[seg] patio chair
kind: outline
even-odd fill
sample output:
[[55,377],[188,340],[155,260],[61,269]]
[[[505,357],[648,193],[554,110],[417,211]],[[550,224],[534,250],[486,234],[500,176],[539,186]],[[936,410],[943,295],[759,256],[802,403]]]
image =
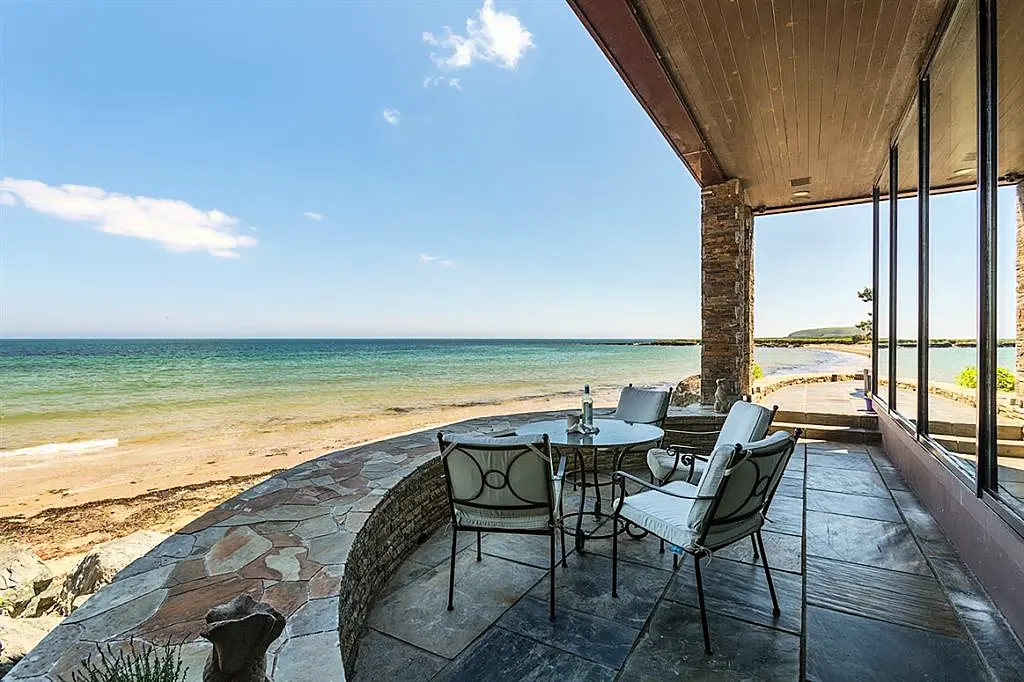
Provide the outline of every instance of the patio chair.
[[[799,428],[794,436],[782,430],[763,440],[745,445],[724,445],[716,449],[698,486],[680,480],[659,487],[622,471],[615,472],[612,482],[620,488],[613,515],[613,527],[617,529],[620,519],[635,524],[694,557],[695,578],[706,654],[712,654],[705,604],[700,563],[702,558],[710,558],[713,552],[750,536],[760,550],[761,560],[773,605],[773,614],[777,617],[780,612],[761,533],[765,515],[800,435]],[[612,596],[617,598],[618,533],[613,533],[612,564]],[[627,481],[642,487],[645,491],[626,496],[625,486]]]
[[[720,431],[699,432],[676,430],[667,431],[666,435],[689,437],[718,434],[712,453],[722,446],[753,442],[764,438],[778,410],[778,405],[770,409],[751,402],[748,395],[744,400],[737,401],[730,409]],[[647,460],[653,482],[662,485],[675,480],[696,481],[705,469],[709,458],[695,452],[696,446],[684,443],[671,445],[667,448],[653,448],[648,451]]]
[[663,427],[668,411],[673,390],[671,387],[655,388],[647,388],[635,387],[631,383],[622,390],[616,409],[611,418],[633,423],[648,424]]
[[564,527],[561,522],[562,510],[561,493],[566,463],[564,456],[560,460],[557,471],[553,470],[550,444],[547,434],[509,437],[491,437],[437,433],[450,505],[452,528],[449,589],[447,610],[452,611],[458,531],[475,531],[477,535],[477,561],[481,561],[481,534],[485,532],[545,535],[550,536],[550,619],[555,619],[555,544],[556,530],[561,532],[562,565],[566,567]]

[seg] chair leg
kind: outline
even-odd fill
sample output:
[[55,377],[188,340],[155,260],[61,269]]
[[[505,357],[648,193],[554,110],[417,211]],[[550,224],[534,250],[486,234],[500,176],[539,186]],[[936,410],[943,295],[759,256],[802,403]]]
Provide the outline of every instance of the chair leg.
[[[617,556],[618,534],[613,532],[612,537],[613,542],[612,555],[612,597],[617,599]],[[619,520],[618,514],[613,515],[613,528],[617,527],[618,520]]]
[[477,535],[477,557],[476,559],[478,562],[482,560],[481,549],[481,534],[478,530]]
[[555,621],[555,568],[556,564],[555,543],[554,529],[550,537],[550,605],[549,620]]
[[700,565],[700,556],[694,555],[695,567],[695,578],[698,596],[705,648],[706,654],[710,656],[712,653],[710,642],[710,637],[704,597]]
[[665,550],[665,544],[663,539],[660,539],[660,543],[659,552],[660,554],[664,554]]
[[561,564],[563,568],[567,567],[565,547],[565,530],[564,525],[565,523],[564,506],[560,497],[559,502],[559,512],[560,518],[558,524],[561,538],[562,560]]
[[753,548],[753,556],[755,563],[759,558],[759,551],[756,537],[752,535],[751,540]]
[[454,577],[455,575],[455,561],[457,537],[457,531],[453,526],[452,533],[452,545],[450,559],[450,567],[449,588],[448,603],[447,610],[452,612],[453,608]]
[[673,570],[677,570],[678,568],[678,557],[679,555],[677,553],[673,552]]
[[780,608],[778,602],[777,597],[764,548],[763,541],[760,531],[756,532],[756,542],[759,547],[762,558],[762,563],[773,604],[773,615],[777,618],[780,614]]

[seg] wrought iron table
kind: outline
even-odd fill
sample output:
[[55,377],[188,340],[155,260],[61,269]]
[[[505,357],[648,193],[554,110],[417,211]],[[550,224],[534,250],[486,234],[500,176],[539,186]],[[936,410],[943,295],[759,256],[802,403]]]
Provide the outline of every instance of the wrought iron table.
[[[576,550],[583,551],[586,539],[611,537],[611,533],[597,535],[596,531],[588,533],[582,530],[587,488],[595,488],[595,500],[592,515],[599,521],[603,518],[611,519],[611,515],[602,513],[601,486],[611,485],[611,479],[601,481],[598,469],[598,452],[603,451],[611,452],[615,470],[621,468],[621,462],[625,452],[642,445],[659,443],[664,437],[664,430],[654,425],[633,423],[612,419],[595,419],[594,423],[599,429],[597,433],[591,434],[567,433],[565,418],[528,423],[516,429],[517,435],[547,434],[553,448],[561,450],[572,450],[576,464],[576,483],[580,490],[580,506],[578,511],[563,515],[562,519],[576,516],[576,525],[574,534]],[[587,470],[587,453],[592,454],[590,471]],[[592,473],[593,481],[587,480]]]

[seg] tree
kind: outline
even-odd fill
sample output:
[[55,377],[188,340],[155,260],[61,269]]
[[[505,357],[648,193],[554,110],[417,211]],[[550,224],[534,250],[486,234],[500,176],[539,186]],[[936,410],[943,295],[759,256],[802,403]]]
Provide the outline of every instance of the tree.
[[[873,324],[872,317],[872,312],[868,311],[868,319],[861,321],[856,326],[865,336],[871,337]],[[873,289],[870,287],[866,287],[857,293],[857,297],[862,301],[866,303],[873,303]]]

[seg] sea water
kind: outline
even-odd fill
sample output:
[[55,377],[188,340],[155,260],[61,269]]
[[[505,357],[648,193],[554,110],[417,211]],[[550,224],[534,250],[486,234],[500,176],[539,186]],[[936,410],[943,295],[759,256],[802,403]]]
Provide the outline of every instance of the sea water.
[[[135,443],[293,427],[302,428],[386,414],[497,403],[519,398],[577,394],[587,382],[598,392],[631,383],[674,383],[699,371],[699,347],[634,345],[628,342],[553,340],[16,340],[0,339],[0,455],[52,453],[70,455],[77,451]],[[868,358],[809,348],[758,348],[754,357],[768,375],[820,371],[857,371],[866,365]]]

